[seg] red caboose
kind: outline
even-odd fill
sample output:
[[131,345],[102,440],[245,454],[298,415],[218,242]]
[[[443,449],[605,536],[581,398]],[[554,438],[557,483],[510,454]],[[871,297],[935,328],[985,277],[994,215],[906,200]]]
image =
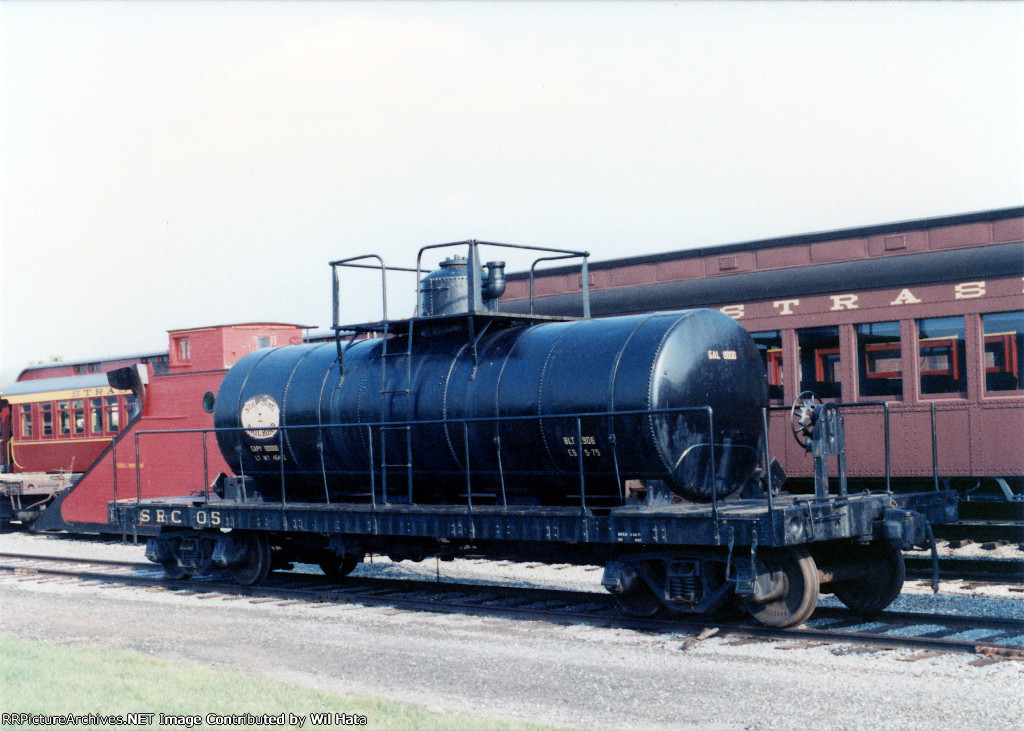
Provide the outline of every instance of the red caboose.
[[[276,323],[249,323],[169,331],[169,352],[163,359],[137,360],[126,365],[104,360],[115,367],[107,372],[20,381],[0,394],[0,407],[5,415],[4,454],[12,470],[36,473],[15,478],[6,474],[0,484],[0,520],[34,521],[37,530],[107,531],[106,503],[120,495],[162,496],[159,485],[176,483],[165,478],[204,469],[202,461],[180,455],[201,453],[202,435],[179,435],[172,444],[162,439],[159,451],[146,452],[143,436],[142,453],[148,461],[146,485],[137,483],[134,456],[137,433],[146,430],[212,428],[213,398],[226,370],[243,356],[259,348],[301,342],[302,326]],[[213,476],[228,469],[214,448],[206,465]],[[76,472],[61,481],[38,473],[65,473]],[[39,494],[25,494],[28,479]]]

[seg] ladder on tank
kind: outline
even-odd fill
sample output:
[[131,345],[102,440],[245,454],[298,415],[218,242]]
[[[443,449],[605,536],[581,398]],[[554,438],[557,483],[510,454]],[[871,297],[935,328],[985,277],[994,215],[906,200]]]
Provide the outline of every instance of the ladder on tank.
[[[414,323],[409,320],[405,349],[389,349],[389,343],[394,344],[389,335],[389,323],[385,320],[381,353],[381,389],[382,404],[390,402],[391,408],[382,411],[392,415],[392,424],[380,427],[380,468],[383,502],[388,503],[388,476],[404,469],[408,503],[413,503],[412,421],[412,354]],[[398,449],[392,449],[390,459],[405,461],[389,462],[388,436],[392,436],[392,444],[398,442]],[[392,370],[395,383],[388,383],[388,361],[394,361]],[[399,400],[404,401],[404,407],[399,407]]]
[[[338,354],[339,373],[344,375],[344,353],[353,345],[360,334],[377,333],[382,338],[381,353],[381,374],[380,393],[382,400],[389,398],[393,405],[396,399],[405,399],[404,408],[391,410],[393,414],[404,414],[401,420],[393,418],[391,425],[380,427],[380,472],[383,502],[388,503],[388,471],[404,470],[406,475],[407,499],[411,503],[413,499],[412,451],[411,417],[412,411],[411,380],[411,370],[413,335],[413,320],[408,321],[408,334],[405,350],[389,350],[393,329],[387,313],[387,292],[386,271],[400,271],[418,273],[416,269],[386,266],[382,258],[374,253],[330,262],[333,282],[333,315],[332,322]],[[381,272],[381,288],[383,300],[383,319],[376,323],[354,326],[343,326],[340,321],[340,283],[338,275],[338,267],[349,267],[375,269]],[[398,453],[404,452],[404,462],[389,462],[387,447],[388,435],[400,434]],[[388,361],[398,359],[400,364],[396,371],[404,376],[404,382],[399,378],[397,383],[388,385]],[[373,463],[373,435],[371,430],[370,437],[371,499],[375,504],[373,475],[378,469]],[[352,333],[349,342],[342,347],[341,335],[344,330]],[[375,264],[364,263],[367,259],[374,260]],[[389,413],[386,408],[381,413]]]

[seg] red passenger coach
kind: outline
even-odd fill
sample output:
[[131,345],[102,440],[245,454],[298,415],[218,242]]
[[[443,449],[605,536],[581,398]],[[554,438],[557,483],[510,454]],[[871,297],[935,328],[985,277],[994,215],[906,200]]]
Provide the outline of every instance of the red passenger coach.
[[0,473],[51,472],[80,473],[92,463],[120,430],[134,404],[131,392],[113,388],[107,383],[106,372],[142,363],[151,365],[157,373],[167,369],[168,354],[164,352],[122,356],[100,360],[76,362],[59,362],[30,366],[20,373],[15,383],[0,390]]
[[35,519],[57,494],[73,484],[112,442],[133,410],[135,398],[131,391],[113,388],[108,382],[104,372],[143,363],[150,364],[158,371],[166,368],[168,353],[147,353],[92,361],[47,363],[23,369],[15,383],[0,391],[0,528],[13,518],[28,524]]
[[[1014,500],[1024,496],[1024,207],[601,262],[590,264],[591,309],[596,316],[695,307],[714,307],[738,320],[753,336],[763,353],[771,397],[781,412],[773,415],[769,438],[790,477],[811,477],[804,451],[792,437],[788,405],[810,391],[823,400],[859,405],[846,410],[849,476],[882,480],[887,475],[884,445],[887,420],[892,446],[887,473],[899,485],[921,480],[944,481],[969,492],[980,489]],[[582,284],[579,274],[553,268],[533,277],[534,311],[540,314],[568,314]],[[529,273],[508,274],[508,297],[520,299],[507,309],[528,309],[531,286]]]
[[119,432],[125,416],[133,411],[135,399],[130,391],[111,387],[104,373],[20,381],[5,389],[1,397],[11,416],[11,425],[5,443],[5,472],[82,472],[97,458]]
[[[158,435],[139,435],[144,431],[212,428],[214,397],[226,370],[243,356],[260,348],[301,342],[302,326],[271,323],[254,323],[170,331],[168,367],[155,369],[151,363],[137,363],[102,375],[103,384],[94,388],[109,390],[112,395],[82,394],[82,414],[77,413],[74,399],[69,397],[68,423],[73,432],[82,418],[87,436],[92,425],[121,427],[110,431],[77,483],[60,494],[33,524],[36,530],[108,531],[106,502],[130,496],[161,497],[176,494],[184,480],[195,485],[206,469],[211,476],[229,470],[216,449],[210,449],[204,466],[202,434],[179,434],[158,440]],[[93,413],[89,405],[96,399],[121,398],[126,409],[133,407],[130,419],[119,416],[123,424],[109,421],[111,412]],[[18,396],[6,389],[2,398],[10,403],[18,428]],[[58,413],[50,422],[54,429],[61,429],[65,418]],[[50,451],[50,464],[57,464],[57,451]],[[43,384],[64,379],[48,379],[32,383]],[[140,459],[137,465],[135,445],[138,440]],[[138,480],[144,466],[145,482]],[[14,441],[15,455],[21,447]],[[41,452],[39,465],[46,459]]]

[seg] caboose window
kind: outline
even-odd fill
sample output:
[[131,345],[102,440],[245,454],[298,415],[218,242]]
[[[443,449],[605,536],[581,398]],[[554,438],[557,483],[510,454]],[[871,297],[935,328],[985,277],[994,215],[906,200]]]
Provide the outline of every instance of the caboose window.
[[191,358],[190,345],[190,340],[186,337],[181,337],[176,340],[177,353],[179,362],[189,362]]
[[862,323],[856,326],[858,358],[859,395],[863,397],[902,395],[902,373],[899,322]]
[[841,381],[839,331],[838,326],[822,327],[797,330],[799,357],[800,391],[811,391],[823,398],[842,398]]
[[750,334],[756,344],[764,361],[770,399],[782,401],[783,397],[783,373],[782,340],[780,331],[768,331]]
[[42,426],[42,434],[47,437],[52,436],[53,432],[52,409],[52,403],[41,403],[40,407]]
[[918,320],[920,388],[922,394],[963,393],[966,389],[966,377],[964,365],[966,360],[964,317],[944,317]]
[[985,387],[986,392],[996,392],[1021,390],[1024,379],[1024,310],[1015,312],[991,313],[982,316],[984,337]]
[[32,438],[32,408],[31,404],[22,404],[21,411],[22,437],[28,438]]

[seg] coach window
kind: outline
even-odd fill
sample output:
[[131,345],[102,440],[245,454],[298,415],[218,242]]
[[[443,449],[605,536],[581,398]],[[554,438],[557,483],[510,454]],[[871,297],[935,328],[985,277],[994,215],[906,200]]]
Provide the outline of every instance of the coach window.
[[42,435],[48,437],[53,435],[52,403],[41,403],[40,407],[42,427]]
[[984,336],[985,388],[986,392],[1016,391],[1021,390],[1024,377],[1024,311],[983,314],[982,319]]
[[117,402],[117,397],[105,397],[106,404],[108,431],[116,433],[119,429],[119,408]]
[[859,382],[859,395],[863,397],[894,396],[902,396],[902,372],[899,322],[862,323],[856,326]]
[[130,419],[134,414],[136,406],[136,397],[129,395],[124,397],[125,411],[124,411],[126,419]]
[[22,437],[27,438],[32,438],[32,408],[31,404],[22,404],[21,411]]
[[72,401],[72,405],[74,424],[74,434],[83,434],[85,430],[85,417],[84,400],[80,399]]
[[102,398],[92,398],[90,401],[91,425],[91,430],[93,434],[101,434],[103,431],[103,420],[102,415],[103,413]]
[[58,402],[59,416],[59,433],[62,435],[70,435],[71,429],[71,417],[68,401]]
[[964,317],[944,317],[918,320],[920,388],[922,394],[963,393],[966,389],[966,375],[965,370],[966,354]]
[[751,333],[752,338],[760,351],[766,370],[769,398],[780,402],[783,398],[783,375],[782,340],[780,331],[767,331],[763,332]]
[[799,369],[800,391],[811,391],[821,398],[841,398],[840,346],[838,326],[822,327],[797,330],[799,357]]

